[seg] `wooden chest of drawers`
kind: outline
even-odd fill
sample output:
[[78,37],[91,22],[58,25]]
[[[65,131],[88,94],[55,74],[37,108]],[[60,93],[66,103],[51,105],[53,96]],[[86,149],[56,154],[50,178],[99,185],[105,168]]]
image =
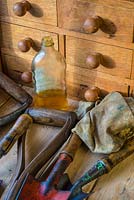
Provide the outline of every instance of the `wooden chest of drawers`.
[[[1,3],[0,13],[1,27],[1,50],[2,60],[5,72],[9,74],[13,78],[17,78],[16,74],[22,72],[27,71],[31,69],[31,63],[32,59],[39,49],[41,40],[44,35],[52,35],[55,42],[55,47],[60,50],[62,54],[66,57],[67,65],[67,78],[68,96],[79,99],[83,98],[83,91],[88,87],[95,85],[101,88],[102,95],[115,90],[120,92],[125,95],[129,95],[132,94],[134,83],[134,57],[133,53],[134,47],[133,39],[134,17],[134,3],[129,1],[117,0],[115,4],[115,0],[92,0],[69,0],[54,0],[40,1],[30,0],[29,2],[25,1],[16,2],[15,0],[2,0]],[[24,53],[18,47],[19,42],[30,37],[34,45]],[[97,63],[93,67],[93,63]]]
[[[31,70],[31,61],[39,49],[41,40],[44,35],[51,35],[54,40],[56,48],[66,57],[67,65],[66,71],[67,91],[69,97],[76,99],[82,99],[85,89],[94,85],[100,88],[102,96],[112,91],[118,91],[127,96],[134,95],[134,12],[134,0],[47,0],[23,0],[18,3],[19,0],[1,0],[0,9],[0,15],[1,33],[0,41],[2,68],[0,64],[0,70],[2,70],[12,78],[24,84],[20,79],[22,72]],[[96,189],[91,188],[92,193],[91,200],[127,200],[133,199],[133,187],[134,183],[133,162],[133,156],[127,160],[108,175],[93,185]],[[68,170],[69,174],[75,179],[79,177],[86,170],[91,166],[94,161],[101,157],[101,155],[94,155],[89,152],[85,146],[82,146],[76,156],[75,161]],[[44,144],[44,138],[48,136],[44,134],[47,130],[50,140],[50,133],[53,129],[49,133],[48,128],[41,127],[34,124],[27,138],[30,139],[26,141],[28,155],[30,159],[34,157],[41,149],[38,145],[42,147]],[[30,39],[30,45],[24,45],[26,53],[19,49],[18,45],[21,40],[26,41]],[[10,98],[5,95],[4,100]],[[15,105],[13,104],[9,102],[10,106]],[[1,97],[0,102],[4,102]]]

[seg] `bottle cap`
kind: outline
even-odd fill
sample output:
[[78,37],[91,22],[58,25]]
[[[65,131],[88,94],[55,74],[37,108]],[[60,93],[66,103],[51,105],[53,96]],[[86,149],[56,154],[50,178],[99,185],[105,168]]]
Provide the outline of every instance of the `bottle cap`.
[[43,37],[42,41],[42,45],[46,46],[47,47],[54,45],[54,42],[51,36],[46,36],[44,37]]

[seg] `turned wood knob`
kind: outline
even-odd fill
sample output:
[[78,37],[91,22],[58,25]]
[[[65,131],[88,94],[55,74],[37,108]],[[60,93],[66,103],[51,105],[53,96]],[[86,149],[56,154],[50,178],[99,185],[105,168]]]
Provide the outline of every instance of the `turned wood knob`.
[[28,52],[32,46],[33,49],[34,44],[33,40],[30,38],[26,38],[21,40],[18,42],[18,47],[21,52]]
[[31,83],[32,81],[32,72],[30,71],[26,71],[22,73],[21,76],[21,80],[26,83]]
[[103,63],[103,58],[102,54],[98,53],[93,53],[95,54],[88,55],[87,59],[86,60],[86,65],[87,65],[89,69],[94,69],[98,67],[99,67],[99,65]]
[[91,88],[86,90],[84,96],[86,100],[90,102],[94,102],[98,100],[100,96],[100,89],[97,87],[94,86],[92,87]]
[[86,33],[93,33],[97,32],[100,27],[102,26],[103,20],[102,18],[98,16],[93,16],[95,17],[88,17],[85,21],[83,27],[83,31]]
[[13,7],[13,11],[15,15],[20,16],[20,17],[25,15],[27,11],[29,11],[31,7],[31,5],[28,1],[24,0],[23,1],[15,3]]

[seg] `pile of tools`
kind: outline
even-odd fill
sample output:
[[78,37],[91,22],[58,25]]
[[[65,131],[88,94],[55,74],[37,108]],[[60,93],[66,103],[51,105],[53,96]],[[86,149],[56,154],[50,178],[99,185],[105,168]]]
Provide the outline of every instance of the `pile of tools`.
[[[128,140],[123,147],[118,151],[105,156],[105,157],[96,162],[91,169],[90,169],[78,180],[73,184],[71,184],[68,175],[64,172],[73,160],[76,153],[82,143],[82,141],[76,133],[71,131],[75,126],[78,121],[77,116],[75,112],[54,110],[42,108],[37,108],[29,107],[32,101],[32,97],[28,94],[20,87],[5,75],[0,72],[0,86],[14,98],[22,104],[22,107],[16,111],[4,117],[0,118],[0,125],[1,127],[6,124],[17,119],[17,120],[13,126],[4,137],[0,140],[0,158],[9,152],[9,151],[16,141],[18,141],[18,157],[16,170],[12,179],[9,185],[3,194],[2,200],[57,200],[81,200],[87,198],[90,194],[82,192],[82,187],[88,183],[102,175],[107,173],[115,166],[127,157],[134,152],[134,140]],[[47,145],[29,164],[25,169],[25,139],[26,133],[30,125],[35,122],[36,123],[47,125],[62,127],[59,133],[54,140],[47,144]],[[49,166],[46,171],[46,176],[43,176],[45,181],[40,181],[35,177],[38,172],[51,158],[54,158]],[[60,153],[59,150],[69,137],[68,141]],[[57,156],[54,155],[58,152]]]

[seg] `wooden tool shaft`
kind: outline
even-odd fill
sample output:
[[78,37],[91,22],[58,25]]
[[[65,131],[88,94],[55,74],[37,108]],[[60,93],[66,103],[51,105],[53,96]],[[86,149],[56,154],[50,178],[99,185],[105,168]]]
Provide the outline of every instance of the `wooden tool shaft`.
[[[58,134],[54,137],[52,141],[50,141],[46,144],[44,148],[29,164],[25,169],[20,176],[6,194],[2,196],[2,200],[6,200],[4,199],[10,200],[14,200],[16,197],[20,189],[27,174],[32,174],[33,176],[37,176],[36,175],[40,169],[54,154],[54,153],[58,151],[61,146],[68,138],[71,132],[71,129],[75,126],[77,119],[77,118],[76,114],[72,112],[68,112],[60,111],[60,113],[65,113],[67,114],[63,115],[66,120],[65,119],[63,128],[60,130],[59,134]],[[36,121],[33,115],[31,115],[31,116],[35,122]],[[31,114],[28,111],[30,108],[25,112]],[[53,114],[52,112],[51,114]],[[72,158],[71,159],[72,161]]]
[[26,114],[21,115],[19,118],[18,118],[16,122],[13,126],[9,131],[3,138],[0,142],[0,159],[3,155],[7,154],[18,138],[26,132],[29,127],[29,126],[32,122],[32,118],[28,115]]
[[73,186],[71,190],[71,194],[69,198],[69,200],[70,200],[78,195],[79,195],[80,192],[82,192],[82,187],[86,185],[88,183],[102,175],[108,173],[111,169],[122,161],[134,152],[134,138],[132,141],[132,138],[130,142],[129,140],[120,151],[113,153],[109,155],[104,158],[103,158],[95,163],[92,168],[87,171]]
[[60,179],[64,172],[73,160],[73,158],[77,150],[82,142],[80,138],[75,134],[73,134],[69,142],[65,148],[61,153],[49,176],[48,176],[47,180],[41,183],[42,186],[41,187],[42,193],[45,194],[50,190],[51,190],[53,186],[58,184],[60,180]]
[[61,127],[67,122],[67,118],[71,117],[72,123],[73,125],[74,123],[75,122],[77,117],[75,113],[73,112],[63,111],[51,109],[41,108],[35,108],[31,107],[26,110],[26,113],[30,115],[33,119],[33,121],[37,123],[42,124],[53,126]]
[[111,168],[111,169],[126,158],[133,153],[134,153],[134,139],[129,140],[126,144],[125,144],[121,150],[115,153],[110,154],[110,155],[102,160],[106,161],[105,160],[109,163],[109,167],[107,164],[107,169]]
[[68,143],[64,150],[61,152],[64,153],[69,154],[72,158],[73,159],[75,155],[76,152],[80,146],[82,142],[82,141],[79,137],[78,135],[74,134],[73,134]]
[[24,90],[20,87],[12,80],[4,74],[5,73],[0,72],[0,87],[3,89],[9,94],[13,97],[18,101],[21,103],[27,102],[28,98],[29,100],[30,98],[32,103],[32,99],[30,95]]

